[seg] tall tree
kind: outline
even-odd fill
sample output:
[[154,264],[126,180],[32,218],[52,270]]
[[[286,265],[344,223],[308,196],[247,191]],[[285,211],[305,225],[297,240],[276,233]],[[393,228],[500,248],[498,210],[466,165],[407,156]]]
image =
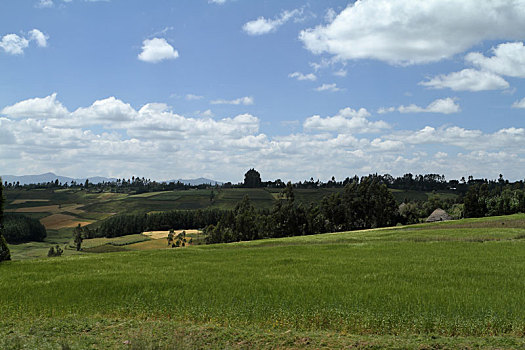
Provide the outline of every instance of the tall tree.
[[3,222],[4,204],[4,200],[5,200],[3,191],[3,187],[1,177],[0,179],[0,262],[6,260],[10,260],[10,252],[6,242],[3,236]]
[[251,188],[257,188],[262,186],[262,184],[261,177],[259,172],[252,168],[246,172],[244,180],[244,187]]
[[77,252],[81,250],[81,245],[83,241],[82,232],[83,231],[80,222],[76,228],[75,226],[74,233],[74,241]]

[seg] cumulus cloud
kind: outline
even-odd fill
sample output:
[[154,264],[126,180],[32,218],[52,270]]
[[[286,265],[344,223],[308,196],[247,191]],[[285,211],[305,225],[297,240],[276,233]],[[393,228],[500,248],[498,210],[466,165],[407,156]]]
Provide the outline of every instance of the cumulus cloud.
[[213,100],[209,103],[214,104],[220,104],[239,105],[253,105],[254,103],[254,98],[250,96],[244,96],[246,97],[236,98],[238,99],[229,100],[221,99]]
[[418,64],[438,61],[466,51],[471,47],[485,40],[522,40],[525,36],[525,8],[523,1],[491,0],[427,0],[423,2],[416,0],[361,0],[350,4],[344,10],[333,18],[328,24],[304,30],[298,36],[307,49],[316,54],[327,53],[341,60],[372,59],[403,65]]
[[491,50],[493,55],[494,56],[488,57],[484,56],[482,53],[476,52],[469,53],[466,57],[466,61],[484,70],[501,75],[513,77],[525,78],[525,48],[522,42],[510,42],[500,44]]
[[138,59],[145,62],[153,63],[157,63],[166,60],[175,59],[179,57],[179,52],[172,47],[164,38],[154,38],[152,39],[147,39],[143,41],[142,52],[138,55]]
[[436,113],[447,114],[458,113],[461,109],[459,105],[454,98],[445,98],[443,99],[438,99],[432,102],[426,107],[421,107],[413,104],[406,106],[402,105],[396,108],[397,107],[379,108],[378,113],[382,114],[397,111],[401,113]]
[[242,180],[242,174],[253,165],[268,179],[276,178],[302,180],[304,175],[327,180],[334,174],[337,178],[374,172],[402,175],[408,169],[414,173],[438,172],[457,178],[468,175],[490,177],[493,168],[496,178],[500,171],[510,178],[520,179],[525,169],[525,128],[512,127],[489,132],[453,126],[427,126],[414,130],[398,130],[384,121],[376,120],[366,108],[344,108],[331,117],[310,116],[294,133],[272,137],[260,132],[261,121],[254,115],[244,114],[215,118],[205,112],[198,117],[183,116],[164,103],[148,103],[139,108],[114,97],[104,98],[70,112],[58,100],[55,93],[43,98],[31,98],[0,109],[0,168],[9,168],[13,173],[44,172],[51,168],[65,175],[82,176],[103,175],[119,177],[127,177],[138,174],[156,179],[166,179],[181,176],[202,176],[229,181]]
[[325,83],[315,89],[317,91],[325,91],[336,92],[341,90],[342,89],[338,88],[336,83],[329,84]]
[[371,114],[364,108],[357,110],[348,107],[341,110],[335,116],[323,118],[318,115],[313,116],[306,119],[303,125],[305,130],[309,130],[345,133],[349,134],[372,133],[381,131],[390,127],[386,122],[382,121],[372,122],[367,119]]
[[428,87],[438,89],[449,88],[455,91],[474,91],[497,90],[509,88],[509,83],[501,77],[491,72],[472,69],[465,69],[458,72],[454,72],[447,75],[439,75],[427,81],[421,82],[418,84]]
[[23,54],[25,49],[29,46],[30,41],[35,41],[39,47],[46,47],[48,37],[38,29],[34,29],[28,32],[28,38],[14,34],[7,34],[2,37],[0,41],[0,46],[6,53],[14,55],[19,55]]
[[14,55],[19,55],[23,54],[25,48],[27,48],[30,42],[26,38],[19,36],[15,34],[8,34],[3,36],[0,42],[0,46],[6,53]]
[[304,74],[300,72],[293,72],[295,73],[291,73],[288,75],[290,78],[294,78],[300,81],[308,80],[310,81],[314,81],[318,78],[317,77],[316,75],[312,73]]
[[268,19],[263,17],[259,17],[258,19],[248,22],[243,25],[243,30],[248,34],[253,36],[267,34],[276,31],[279,27],[283,25],[291,19],[295,17],[299,16],[303,13],[303,9],[295,9],[290,11],[288,10],[283,11],[280,15],[273,19]]
[[43,98],[34,98],[25,100],[6,107],[1,110],[0,113],[8,116],[12,118],[24,118],[43,119],[55,117],[59,118],[65,116],[68,112],[66,108],[56,99],[57,95],[58,94],[54,93],[53,94]]
[[514,108],[520,108],[525,109],[525,98],[521,99],[523,100],[517,101],[511,106]]
[[39,47],[47,47],[47,41],[48,37],[38,29],[34,29],[29,32],[30,41],[31,40],[32,40],[36,41]]

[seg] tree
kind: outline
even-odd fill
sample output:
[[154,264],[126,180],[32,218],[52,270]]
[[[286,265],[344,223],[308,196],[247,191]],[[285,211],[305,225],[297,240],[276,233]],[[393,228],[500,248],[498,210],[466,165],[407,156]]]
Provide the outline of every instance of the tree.
[[173,244],[174,234],[174,230],[172,229],[171,228],[168,234],[167,239],[168,246],[172,245]]
[[63,250],[58,246],[60,245],[56,245],[56,247],[50,247],[50,248],[47,255],[49,257],[58,257],[62,255],[63,254]]
[[4,237],[3,236],[3,222],[4,204],[4,200],[3,187],[1,177],[0,180],[0,262],[2,261],[9,260],[11,259],[10,255],[10,251],[8,247]]
[[184,232],[183,230],[182,232],[178,234],[176,238],[175,245],[177,247],[185,247],[187,243],[186,234],[185,230]]
[[76,228],[75,226],[74,233],[74,241],[77,252],[81,250],[81,245],[83,241],[82,234],[82,230],[83,232],[80,222]]
[[259,172],[252,168],[246,172],[244,180],[244,187],[249,188],[255,188],[262,187],[262,183],[261,179],[260,174]]

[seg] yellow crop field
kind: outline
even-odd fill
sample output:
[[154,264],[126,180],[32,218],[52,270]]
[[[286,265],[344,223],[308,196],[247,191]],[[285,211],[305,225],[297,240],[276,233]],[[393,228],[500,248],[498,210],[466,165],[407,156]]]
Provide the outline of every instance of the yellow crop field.
[[[164,239],[168,238],[169,230],[166,231],[153,231],[143,232],[142,234],[153,239],[154,240],[160,239]],[[202,233],[202,231],[194,229],[189,229],[185,230],[174,230],[175,236],[179,234],[184,231],[186,232],[186,235],[194,234],[198,234]]]

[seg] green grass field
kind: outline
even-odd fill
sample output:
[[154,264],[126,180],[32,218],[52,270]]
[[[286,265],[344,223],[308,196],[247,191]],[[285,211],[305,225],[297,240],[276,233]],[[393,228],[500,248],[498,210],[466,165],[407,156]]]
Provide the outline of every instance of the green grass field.
[[321,235],[149,251],[132,251],[7,262],[0,265],[0,348],[221,348],[440,348],[525,348],[525,214],[509,216]]

